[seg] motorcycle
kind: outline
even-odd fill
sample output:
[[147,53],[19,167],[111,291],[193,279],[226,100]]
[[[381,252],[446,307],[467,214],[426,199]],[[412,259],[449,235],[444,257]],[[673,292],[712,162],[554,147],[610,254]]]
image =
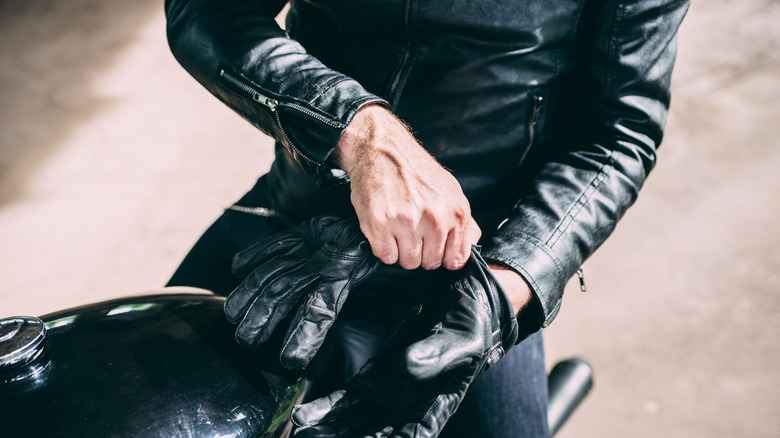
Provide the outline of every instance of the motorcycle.
[[[225,319],[223,312],[224,297],[192,293],[159,294],[105,301],[55,312],[39,317],[11,317],[0,320],[0,427],[3,436],[112,437],[191,437],[195,438],[244,437],[287,438],[292,428],[290,417],[293,406],[303,400],[310,382],[302,375],[282,368],[273,355],[263,349],[251,352],[240,347],[234,340],[234,328]],[[557,364],[548,376],[549,398],[548,422],[554,435],[592,387],[592,370],[585,360],[574,358]]]

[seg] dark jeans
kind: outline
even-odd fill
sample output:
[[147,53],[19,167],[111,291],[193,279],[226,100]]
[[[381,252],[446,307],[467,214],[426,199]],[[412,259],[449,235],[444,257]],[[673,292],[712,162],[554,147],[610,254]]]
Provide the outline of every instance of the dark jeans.
[[[473,383],[457,412],[448,423],[440,436],[444,438],[534,438],[547,437],[547,386],[542,335],[538,332],[511,349],[505,357]],[[230,273],[232,258],[239,251],[288,226],[281,219],[267,215],[267,211],[254,211],[245,209],[255,207],[269,207],[264,181],[262,177],[255,187],[236,204],[244,209],[228,209],[201,237],[169,281],[168,286],[192,286],[210,290],[226,296],[240,281]],[[336,324],[329,335],[337,346],[336,360],[347,375],[353,372],[375,351],[372,346],[387,333],[416,293],[407,287],[397,287],[392,284],[422,284],[415,277],[423,278],[428,273],[417,271],[412,273],[389,269],[390,276],[363,287],[350,296]],[[414,280],[396,282],[399,273]]]

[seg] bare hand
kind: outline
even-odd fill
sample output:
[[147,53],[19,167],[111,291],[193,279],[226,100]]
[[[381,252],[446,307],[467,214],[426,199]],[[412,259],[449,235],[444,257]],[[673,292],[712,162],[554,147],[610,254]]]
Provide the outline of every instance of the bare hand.
[[340,139],[336,152],[337,163],[349,174],[351,182],[351,201],[357,213],[361,229],[370,243],[373,254],[386,264],[399,263],[404,269],[435,269],[441,266],[451,270],[460,269],[469,257],[471,245],[476,244],[482,232],[471,215],[469,203],[456,179],[430,156],[408,131],[404,125],[387,110],[379,106],[368,106],[359,111]]

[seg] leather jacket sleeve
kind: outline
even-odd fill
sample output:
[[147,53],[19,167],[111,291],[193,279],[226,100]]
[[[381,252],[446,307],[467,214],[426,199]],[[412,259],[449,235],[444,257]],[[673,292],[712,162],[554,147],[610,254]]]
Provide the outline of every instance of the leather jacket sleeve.
[[384,100],[366,91],[358,82],[325,66],[279,28],[274,19],[286,2],[281,0],[165,0],[165,9],[168,22],[168,40],[172,52],[182,66],[211,93],[259,129],[281,143],[310,176],[322,187],[348,181],[344,172],[327,164],[328,158],[336,146],[343,131],[359,108],[371,102],[386,104]]
[[572,76],[570,89],[562,99],[569,112],[555,140],[553,155],[546,157],[507,219],[484,246],[484,258],[511,266],[527,280],[536,298],[520,318],[531,318],[536,325],[547,326],[558,312],[565,284],[581,266],[584,261],[611,233],[620,217],[635,200],[639,190],[655,162],[656,150],[661,140],[670,98],[670,79],[676,52],[677,29],[687,9],[687,0],[612,0],[598,3],[588,16],[593,19],[583,24],[583,44],[579,63]]

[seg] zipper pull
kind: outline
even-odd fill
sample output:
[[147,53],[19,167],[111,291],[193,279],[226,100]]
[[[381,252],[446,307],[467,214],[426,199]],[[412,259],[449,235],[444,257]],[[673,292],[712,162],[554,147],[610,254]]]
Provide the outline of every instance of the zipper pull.
[[587,292],[587,290],[584,279],[584,273],[582,268],[580,268],[576,273],[578,277],[579,281],[580,287],[581,292]]
[[250,96],[255,101],[269,108],[271,112],[275,112],[278,102],[278,101],[262,94],[251,84],[239,76],[230,72],[223,68],[219,69],[219,76],[233,87]]
[[269,107],[270,111],[275,112],[278,102],[275,100],[256,92],[253,95],[253,99],[263,105]]
[[540,113],[541,105],[544,99],[541,95],[537,95],[533,97],[534,102],[533,109],[531,120],[530,123],[535,126],[538,121],[539,113]]

